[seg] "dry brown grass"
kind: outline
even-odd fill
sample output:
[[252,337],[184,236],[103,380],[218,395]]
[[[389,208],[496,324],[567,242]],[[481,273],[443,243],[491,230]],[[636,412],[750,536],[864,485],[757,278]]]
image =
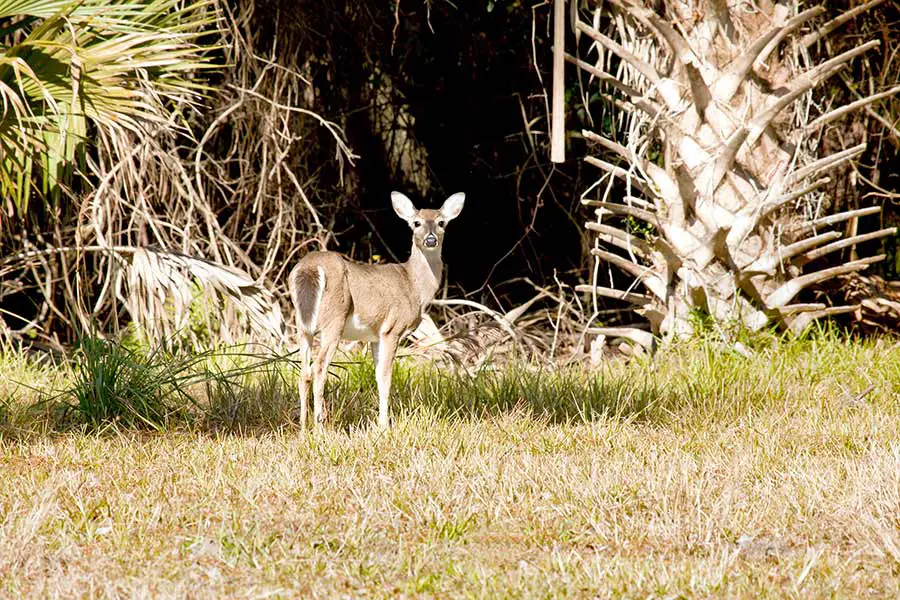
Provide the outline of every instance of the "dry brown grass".
[[725,356],[704,347],[676,351],[649,365],[614,366],[606,376],[609,384],[625,376],[654,377],[661,385],[658,401],[638,414],[570,420],[538,417],[526,398],[517,406],[447,416],[438,403],[401,408],[395,428],[387,434],[351,424],[314,433],[270,426],[245,435],[217,433],[193,424],[157,435],[134,432],[35,434],[0,439],[0,595],[18,597],[295,597],[299,596],[574,597],[896,597],[900,592],[900,351],[896,346],[828,341],[760,351],[751,359]]

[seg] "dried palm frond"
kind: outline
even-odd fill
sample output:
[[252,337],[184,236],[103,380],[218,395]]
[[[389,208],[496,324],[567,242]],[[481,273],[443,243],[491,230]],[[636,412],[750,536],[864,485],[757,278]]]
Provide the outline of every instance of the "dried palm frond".
[[409,353],[426,362],[441,363],[475,373],[489,364],[494,366],[515,360],[546,356],[552,345],[553,332],[546,328],[547,318],[543,310],[527,312],[544,294],[540,293],[530,301],[504,313],[496,311],[476,302],[460,299],[436,299],[431,305],[440,312],[442,327],[438,328],[427,315],[418,328],[410,337],[412,351]]
[[858,325],[865,331],[874,332],[895,333],[900,331],[900,281],[888,281],[876,275],[867,276],[857,273],[853,273],[835,279],[818,292],[819,300],[825,302],[829,298],[840,298],[846,305],[853,305],[858,308],[851,314],[852,322]]
[[25,264],[46,264],[48,257],[77,253],[106,255],[113,266],[96,305],[102,305],[103,299],[110,289],[125,308],[136,332],[141,338],[156,341],[185,341],[196,347],[216,340],[231,343],[242,341],[258,342],[277,350],[285,345],[287,335],[280,298],[269,281],[253,278],[241,269],[177,252],[160,249],[123,246],[90,246],[79,248],[51,248],[26,252],[0,260],[0,281]]
[[267,284],[252,278],[244,271],[180,253],[144,248],[118,249],[118,253],[131,255],[131,260],[123,264],[124,268],[116,278],[116,294],[126,307],[133,322],[144,333],[155,339],[172,339],[181,334],[193,335],[190,322],[191,304],[199,301],[198,294],[216,309],[203,311],[207,327],[218,325],[217,337],[227,342],[234,342],[234,331],[245,331],[250,337],[268,344],[283,345],[285,326],[280,303]]

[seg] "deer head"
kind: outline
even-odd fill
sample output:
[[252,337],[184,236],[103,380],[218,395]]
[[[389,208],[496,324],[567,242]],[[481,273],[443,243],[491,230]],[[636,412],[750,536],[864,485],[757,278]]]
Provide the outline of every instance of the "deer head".
[[408,197],[397,191],[391,193],[392,205],[397,215],[408,223],[413,233],[413,245],[424,252],[440,252],[442,245],[446,225],[460,214],[465,200],[465,194],[461,192],[451,195],[443,204],[440,209],[425,209],[417,210]]

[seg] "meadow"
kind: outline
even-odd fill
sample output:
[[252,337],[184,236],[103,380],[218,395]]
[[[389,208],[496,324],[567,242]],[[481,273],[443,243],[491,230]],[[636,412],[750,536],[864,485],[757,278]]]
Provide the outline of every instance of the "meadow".
[[355,358],[334,366],[331,422],[322,430],[308,432],[292,421],[294,375],[280,363],[256,364],[248,358],[146,356],[97,341],[70,363],[4,349],[0,361],[0,592],[3,597],[285,598],[290,597],[661,597],[898,597],[900,588],[900,344],[889,338],[857,340],[824,331],[796,340],[758,343],[741,353],[711,339],[681,344],[639,361],[612,360],[597,371],[516,362],[468,375],[407,358],[396,366],[392,430],[377,430],[373,369],[369,361]]

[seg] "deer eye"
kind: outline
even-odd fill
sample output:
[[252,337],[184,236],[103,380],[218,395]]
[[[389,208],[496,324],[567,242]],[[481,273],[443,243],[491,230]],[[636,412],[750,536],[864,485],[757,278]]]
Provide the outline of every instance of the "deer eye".
[[414,227],[417,228],[421,227],[422,223],[421,221],[417,220],[413,222]]
[[438,226],[442,228],[446,227],[445,226],[445,221],[443,220],[439,220],[437,223]]

